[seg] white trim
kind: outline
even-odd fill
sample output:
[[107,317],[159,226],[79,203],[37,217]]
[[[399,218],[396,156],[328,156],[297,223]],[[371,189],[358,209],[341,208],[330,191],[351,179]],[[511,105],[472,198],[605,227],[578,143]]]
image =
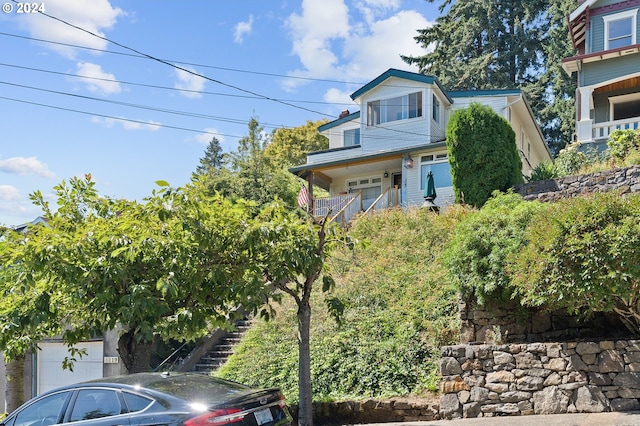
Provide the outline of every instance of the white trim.
[[640,101],[640,93],[632,93],[630,94],[614,96],[608,98],[610,108],[609,109],[609,117],[610,121],[613,121],[615,105],[617,104],[630,102],[635,101]]
[[604,37],[604,46],[605,50],[609,50],[609,43],[610,39],[609,34],[609,26],[611,22],[631,18],[631,35],[632,39],[630,45],[636,44],[637,37],[636,35],[637,19],[637,15],[638,9],[636,9],[620,12],[615,14],[607,15],[603,16],[603,20],[605,24]]

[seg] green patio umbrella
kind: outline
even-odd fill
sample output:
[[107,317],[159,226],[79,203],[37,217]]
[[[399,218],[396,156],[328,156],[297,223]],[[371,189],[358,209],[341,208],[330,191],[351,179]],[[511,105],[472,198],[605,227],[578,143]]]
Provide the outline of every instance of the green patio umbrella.
[[434,204],[434,201],[437,196],[435,186],[433,174],[430,170],[427,176],[425,185],[424,196],[425,200],[422,207],[428,208],[433,211],[439,211],[439,207]]

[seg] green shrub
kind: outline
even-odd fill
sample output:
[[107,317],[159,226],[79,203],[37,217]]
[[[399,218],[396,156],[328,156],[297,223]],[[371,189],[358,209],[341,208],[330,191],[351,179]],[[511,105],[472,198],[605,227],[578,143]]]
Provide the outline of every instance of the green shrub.
[[625,159],[632,151],[637,150],[640,146],[640,131],[632,130],[616,130],[610,134],[607,144],[611,155],[616,161],[624,161]]
[[570,176],[573,175],[578,174],[583,170],[589,167],[604,161],[606,159],[607,153],[599,153],[596,148],[592,147],[585,150],[581,150],[581,143],[575,143],[566,146],[565,148],[560,151],[554,162],[558,177]]
[[542,162],[537,165],[533,170],[530,176],[526,178],[527,182],[531,182],[552,179],[559,177],[558,172],[553,162]]
[[525,230],[535,213],[544,208],[541,203],[534,201],[523,201],[520,195],[511,193],[501,195],[497,194],[485,204],[482,209],[468,216],[456,228],[443,257],[444,263],[448,270],[448,276],[465,297],[474,297],[481,305],[489,299],[500,300],[509,300],[512,293],[510,279],[505,270],[508,256],[518,252],[525,243]]
[[522,164],[515,141],[515,134],[508,121],[499,115],[488,106],[473,103],[467,108],[457,110],[452,113],[446,132],[446,141],[456,203],[466,203],[475,207],[481,207],[490,197],[495,190],[506,191],[514,185],[523,182],[522,171]]
[[527,243],[520,253],[510,258],[508,268],[514,288],[524,303],[530,306],[542,306],[558,309],[567,309],[570,313],[585,316],[595,312],[616,312],[628,328],[636,334],[640,334],[640,240],[640,194],[629,194],[624,197],[612,192],[564,200],[549,204],[534,217],[526,234]]

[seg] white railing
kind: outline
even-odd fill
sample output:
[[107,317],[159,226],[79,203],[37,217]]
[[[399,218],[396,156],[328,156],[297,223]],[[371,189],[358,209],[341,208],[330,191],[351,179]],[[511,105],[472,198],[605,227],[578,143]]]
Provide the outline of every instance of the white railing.
[[399,198],[400,192],[397,186],[392,188],[387,188],[371,205],[365,212],[365,214],[370,214],[374,212],[379,210],[383,210],[398,206],[400,203]]
[[338,196],[323,198],[314,198],[313,203],[313,215],[316,217],[323,217],[329,215],[334,215],[338,212],[342,210],[347,204],[355,198],[359,194],[347,194]]
[[611,133],[616,130],[636,130],[640,128],[640,117],[636,117],[628,119],[612,121],[599,123],[593,123],[592,128],[592,135],[593,139],[599,139],[608,138]]
[[362,198],[362,193],[361,191],[355,194],[354,194],[352,199],[339,211],[330,219],[342,224],[343,227],[347,227],[351,221],[357,214],[361,213],[363,209]]

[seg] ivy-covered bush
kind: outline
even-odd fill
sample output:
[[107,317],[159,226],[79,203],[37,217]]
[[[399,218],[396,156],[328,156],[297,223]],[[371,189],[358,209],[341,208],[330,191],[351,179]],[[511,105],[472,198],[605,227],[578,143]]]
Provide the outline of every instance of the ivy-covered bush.
[[481,207],[490,197],[495,190],[506,191],[514,185],[523,182],[522,165],[515,141],[515,134],[507,120],[500,116],[488,106],[473,103],[467,108],[457,110],[452,113],[446,132],[446,141],[456,203],[465,203],[475,207]]
[[538,212],[531,221],[525,236],[527,243],[520,252],[510,258],[508,270],[515,291],[526,305],[566,309],[572,314],[587,315],[593,312],[615,312],[633,333],[640,334],[640,194],[634,194],[623,197],[615,193],[603,193],[585,197],[567,199],[547,205],[545,209]]
[[458,226],[444,253],[443,261],[449,272],[448,276],[466,298],[473,296],[482,305],[487,299],[508,300],[511,296],[513,291],[510,285],[510,278],[505,269],[508,257],[518,252],[526,242],[524,237],[526,229],[535,214],[545,208],[541,203],[534,201],[523,201],[521,196],[513,193],[503,194],[496,193],[480,210],[466,217]]

